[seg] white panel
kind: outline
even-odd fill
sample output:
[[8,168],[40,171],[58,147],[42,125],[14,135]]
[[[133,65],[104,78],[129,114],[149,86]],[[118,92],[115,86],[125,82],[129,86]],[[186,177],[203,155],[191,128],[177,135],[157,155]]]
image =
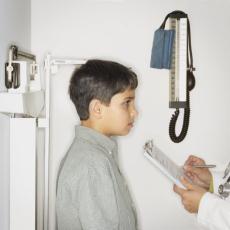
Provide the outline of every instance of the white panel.
[[10,113],[14,113],[30,115],[30,116],[37,117],[40,113],[43,107],[44,103],[44,92],[42,91],[35,91],[37,92],[21,93],[16,93],[0,92],[0,112]]
[[10,124],[10,117],[0,113],[0,183],[2,187],[1,186],[0,193],[0,229],[2,230],[9,229],[9,152],[10,142],[9,144],[10,138],[9,140]]
[[36,120],[33,118],[12,118],[10,122],[10,147],[11,145],[10,154],[10,230],[35,230],[35,206],[36,198],[35,200],[36,176],[35,170],[36,151]]

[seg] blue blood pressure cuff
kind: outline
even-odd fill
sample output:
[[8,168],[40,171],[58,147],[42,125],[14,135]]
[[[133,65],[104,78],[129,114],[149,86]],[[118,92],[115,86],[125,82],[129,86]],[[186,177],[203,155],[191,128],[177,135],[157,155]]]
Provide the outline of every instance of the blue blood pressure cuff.
[[164,69],[170,69],[171,65],[171,59],[175,34],[175,30],[167,30],[160,28],[155,31],[154,36],[153,44],[152,49],[150,65],[151,68]]

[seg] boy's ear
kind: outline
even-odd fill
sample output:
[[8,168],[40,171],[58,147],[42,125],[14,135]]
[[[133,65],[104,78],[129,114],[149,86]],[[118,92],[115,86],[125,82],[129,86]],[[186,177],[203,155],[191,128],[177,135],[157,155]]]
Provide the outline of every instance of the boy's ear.
[[90,116],[94,117],[98,119],[100,119],[102,116],[102,108],[103,106],[100,100],[96,99],[95,99],[91,100],[91,101],[89,105],[89,110]]

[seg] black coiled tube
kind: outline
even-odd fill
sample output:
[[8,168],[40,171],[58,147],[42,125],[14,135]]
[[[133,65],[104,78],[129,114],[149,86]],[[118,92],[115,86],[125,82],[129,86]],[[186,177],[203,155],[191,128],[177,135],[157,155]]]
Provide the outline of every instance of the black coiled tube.
[[180,133],[177,137],[176,132],[176,123],[180,112],[179,109],[176,109],[175,113],[172,115],[169,126],[169,135],[172,141],[176,143],[183,141],[187,133],[189,125],[190,115],[190,103],[189,92],[187,89],[187,108],[184,108],[184,114],[183,125]]

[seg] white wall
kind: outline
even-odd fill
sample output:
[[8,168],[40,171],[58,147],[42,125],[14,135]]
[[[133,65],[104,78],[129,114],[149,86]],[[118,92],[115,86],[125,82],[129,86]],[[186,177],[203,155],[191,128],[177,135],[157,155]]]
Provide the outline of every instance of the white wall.
[[[5,75],[4,66],[8,56],[8,49],[11,44],[17,45],[24,50],[30,50],[30,40],[31,36],[30,29],[30,24],[31,20],[30,15],[30,0],[19,0],[21,1],[13,0],[0,0],[0,33],[1,37],[0,42],[0,91],[5,91],[4,83]],[[7,152],[7,148],[1,148],[0,157],[0,230],[9,230],[9,153]],[[7,131],[0,130],[2,136],[7,137]]]
[[[155,142],[178,164],[182,164],[189,154],[196,154],[206,159],[208,163],[226,164],[229,158],[230,147],[228,143],[230,139],[230,109],[229,105],[230,93],[230,71],[229,67],[230,53],[230,33],[228,28],[230,4],[230,0],[190,0],[141,0],[68,0],[64,1],[52,0],[32,0],[32,51],[43,60],[45,53],[49,52],[58,57],[100,58],[118,61],[133,68],[139,74],[139,86],[137,94],[137,103],[139,111],[139,117],[132,132],[128,137],[120,138],[120,156],[121,166],[129,182],[138,211],[141,229],[148,230],[156,229],[157,230],[186,229],[190,230],[199,229],[194,215],[188,214],[183,208],[178,197],[172,192],[172,184],[144,159],[142,155],[142,146],[147,139],[154,138]],[[154,30],[159,27],[166,14],[178,8],[188,13],[191,24],[192,38],[196,83],[196,87],[191,93],[191,117],[188,135],[182,143],[178,144],[171,142],[168,136],[168,125],[173,110],[168,108],[168,71],[150,69],[149,64]],[[73,125],[78,122],[73,106],[68,100],[67,87],[72,68],[65,67],[52,80],[52,136],[51,155],[53,164],[51,168],[52,177],[51,200],[51,215],[50,230],[54,227],[54,197],[55,192],[54,183],[58,163],[68,147],[74,134]]]
[[30,15],[31,7],[30,0],[19,0],[21,1],[13,0],[0,0],[0,32],[1,36],[0,49],[0,89],[4,91],[4,82],[5,74],[4,67],[5,63],[8,58],[8,49],[11,44],[16,45],[24,51],[29,51],[30,47],[31,31],[31,20]]

